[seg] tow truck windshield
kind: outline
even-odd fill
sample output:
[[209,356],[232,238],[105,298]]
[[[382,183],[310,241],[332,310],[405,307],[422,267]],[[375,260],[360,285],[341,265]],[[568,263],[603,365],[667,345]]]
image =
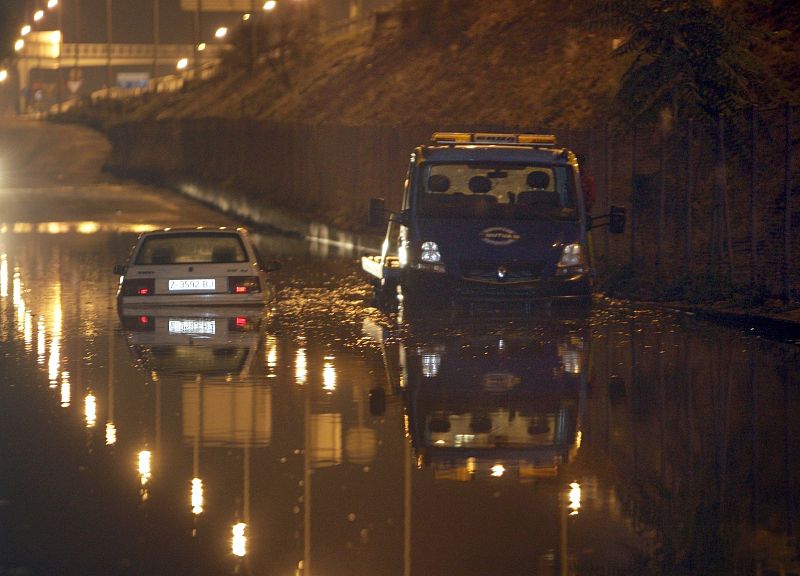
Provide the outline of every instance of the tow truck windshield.
[[439,218],[489,219],[493,218],[523,220],[548,219],[575,221],[579,217],[576,201],[576,193],[571,166],[564,166],[499,163],[427,163],[422,166],[421,175],[425,184],[420,195],[417,210],[418,215]]

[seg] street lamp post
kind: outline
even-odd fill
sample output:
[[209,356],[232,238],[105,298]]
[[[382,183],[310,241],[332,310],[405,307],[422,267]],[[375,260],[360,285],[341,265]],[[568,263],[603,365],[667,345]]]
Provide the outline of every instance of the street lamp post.
[[57,66],[57,85],[56,89],[57,97],[57,112],[60,114],[62,110],[63,88],[62,90],[63,78],[61,65],[62,63],[62,53],[64,44],[63,35],[63,3],[57,1],[54,6],[58,11],[58,43]]
[[112,0],[106,0],[106,17],[107,41],[106,79],[107,89],[106,95],[109,100],[111,97],[112,76],[111,65],[112,30]]
[[153,55],[153,79],[158,78],[158,57],[160,37],[160,11],[159,0],[153,0],[153,40],[154,44]]
[[202,40],[202,0],[197,0],[194,24],[194,41],[193,52],[194,58],[193,67],[195,76],[199,75],[199,54],[200,50],[199,47]]
[[251,0],[251,20],[250,24],[251,32],[251,48],[250,69],[251,71],[255,69],[257,54],[257,45],[256,47],[257,37],[256,24],[257,20],[256,13],[256,0]]

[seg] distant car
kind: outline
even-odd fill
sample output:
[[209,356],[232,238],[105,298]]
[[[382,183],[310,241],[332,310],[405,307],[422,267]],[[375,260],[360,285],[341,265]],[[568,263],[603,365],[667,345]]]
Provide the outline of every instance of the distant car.
[[172,228],[142,233],[133,249],[128,265],[115,265],[114,273],[120,275],[117,299],[120,308],[135,306],[172,305],[264,305],[274,296],[274,287],[267,281],[267,273],[281,268],[278,262],[263,264],[245,228]]

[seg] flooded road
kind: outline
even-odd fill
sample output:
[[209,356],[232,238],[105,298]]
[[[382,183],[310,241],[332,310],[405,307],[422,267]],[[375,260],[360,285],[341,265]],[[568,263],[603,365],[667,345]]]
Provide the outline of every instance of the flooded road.
[[223,574],[298,575],[765,574],[797,569],[800,405],[798,348],[672,313],[601,301],[588,313],[556,309],[525,315],[516,310],[430,311],[418,316],[382,313],[371,306],[368,287],[348,250],[279,236],[255,235],[263,253],[284,263],[273,277],[279,296],[267,310],[154,309],[119,315],[116,306],[114,264],[124,262],[140,228],[168,225],[233,224],[225,218],[175,196],[136,185],[95,181],[74,188],[37,179],[0,185],[0,574],[71,575]]

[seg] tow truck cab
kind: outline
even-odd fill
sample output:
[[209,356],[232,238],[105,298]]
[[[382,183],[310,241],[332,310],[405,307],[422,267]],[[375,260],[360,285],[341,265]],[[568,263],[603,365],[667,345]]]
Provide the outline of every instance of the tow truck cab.
[[[381,255],[362,257],[362,267],[370,276],[379,300],[398,294],[422,302],[450,298],[476,300],[488,299],[511,300],[591,299],[592,277],[588,231],[595,225],[609,225],[611,232],[623,232],[625,217],[624,208],[612,207],[610,214],[593,219],[587,214],[576,156],[569,150],[556,147],[553,135],[435,132],[430,143],[417,147],[411,155],[400,213],[390,213]],[[370,204],[370,224],[386,223],[384,200],[375,197]]]

